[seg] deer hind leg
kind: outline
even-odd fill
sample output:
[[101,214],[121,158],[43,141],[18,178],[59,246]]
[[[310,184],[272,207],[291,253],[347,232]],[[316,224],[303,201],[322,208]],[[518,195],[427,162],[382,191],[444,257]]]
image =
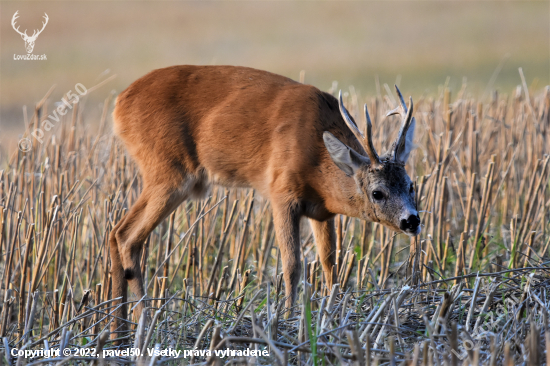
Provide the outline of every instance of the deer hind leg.
[[127,284],[124,278],[124,271],[119,252],[115,235],[118,228],[123,223],[124,219],[123,219],[111,230],[109,240],[111,264],[110,273],[111,271],[112,295],[112,299],[120,297],[123,298],[112,305],[122,304],[113,314],[115,317],[111,325],[111,338],[113,339],[117,338],[116,330],[123,331],[127,330],[127,323],[118,321],[117,318],[123,318],[127,312],[127,305],[125,304],[127,301]]
[[334,270],[336,255],[336,238],[334,224],[334,218],[324,221],[318,221],[313,219],[309,219],[313,232],[317,249],[324,273],[325,281],[328,290],[330,291],[333,285],[336,281],[336,274]]
[[[133,293],[140,299],[145,295],[140,265],[143,243],[155,227],[183,202],[188,195],[187,191],[180,189],[173,189],[157,185],[146,187],[128,213],[115,227],[111,232],[110,239],[112,283],[112,298],[122,297],[121,303],[127,302],[127,281]],[[116,319],[125,319],[128,308],[124,305],[114,313],[115,319],[111,326],[111,331],[117,330],[122,331],[126,330],[126,324]],[[142,301],[136,308],[135,314],[139,317],[145,306]],[[116,333],[111,336],[116,339]]]
[[[278,205],[274,204],[275,200],[272,200],[273,210],[273,217],[277,240],[281,253],[283,272],[283,276],[285,283],[286,307],[291,309],[296,298],[298,283],[300,278],[301,272],[299,225],[301,216],[293,205],[289,204]],[[292,316],[292,310],[286,316]]]

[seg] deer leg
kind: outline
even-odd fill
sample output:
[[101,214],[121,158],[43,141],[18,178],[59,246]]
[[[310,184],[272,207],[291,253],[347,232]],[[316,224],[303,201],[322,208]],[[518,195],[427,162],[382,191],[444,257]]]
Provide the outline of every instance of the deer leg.
[[[299,229],[300,215],[297,209],[290,204],[275,205],[276,200],[271,200],[273,207],[273,217],[277,240],[281,253],[283,272],[283,276],[285,283],[286,307],[291,309],[296,298],[298,283],[301,275],[300,271],[301,267]],[[287,314],[290,318],[292,315],[292,310]]]
[[324,273],[325,281],[329,293],[332,287],[332,286],[336,281],[336,274],[334,270],[336,255],[336,238],[334,224],[334,218],[324,221],[318,221],[313,219],[309,219],[313,232],[317,249]]
[[[168,189],[164,187],[154,186],[145,188],[138,200],[119,224],[115,226],[110,236],[110,240],[112,271],[112,297],[114,298],[122,296],[122,303],[127,301],[127,280],[132,291],[140,300],[145,294],[140,265],[140,261],[143,243],[155,227],[159,224],[185,199],[186,195],[181,190],[173,189]],[[126,323],[115,318],[111,326],[111,330],[126,330]],[[124,305],[113,315],[121,319],[125,319],[128,308]],[[135,314],[139,318],[145,306],[142,301],[136,308]],[[116,333],[111,336],[116,339]]]
[[117,229],[122,223],[125,220],[123,219],[111,230],[109,240],[111,265],[110,272],[111,276],[112,292],[112,298],[122,297],[122,299],[112,304],[114,306],[121,305],[113,314],[115,317],[111,325],[111,339],[115,339],[117,335],[115,332],[116,330],[125,331],[127,330],[127,323],[118,321],[117,318],[122,318],[126,316],[127,312],[127,284],[124,278],[124,272],[115,235]]

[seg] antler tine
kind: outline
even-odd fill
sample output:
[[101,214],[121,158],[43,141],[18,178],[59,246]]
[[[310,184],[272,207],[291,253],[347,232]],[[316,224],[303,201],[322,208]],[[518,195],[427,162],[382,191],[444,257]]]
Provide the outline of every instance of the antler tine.
[[345,122],[348,127],[359,141],[363,146],[364,144],[364,137],[363,135],[349,115],[349,114],[343,103],[342,96],[342,92],[340,89],[339,96],[339,107],[341,114],[343,117]]
[[412,119],[413,109],[414,109],[413,105],[412,96],[409,99],[409,106],[408,111],[405,107],[407,113],[405,118],[397,140],[395,146],[394,154],[394,158],[397,162],[398,159],[399,151],[404,148],[407,133],[410,126],[413,118]]
[[386,117],[397,114],[401,115],[401,113],[400,109],[402,108],[401,106],[397,106],[397,107],[391,110],[386,113]]
[[348,127],[353,133],[365,150],[374,167],[381,165],[380,160],[374,148],[372,141],[372,124],[368,112],[366,103],[365,105],[365,111],[367,122],[367,138],[365,138],[354,122],[349,115],[349,114],[343,103],[341,89],[339,95],[339,105],[340,111]]
[[374,147],[372,139],[372,125],[368,110],[367,104],[365,103],[364,108],[366,119],[366,138],[364,146],[367,153],[374,167],[381,165],[381,163],[377,153]]
[[394,85],[399,99],[400,101],[400,105],[399,105],[395,108],[391,110],[386,113],[386,117],[397,114],[402,115],[407,113],[407,107],[403,98],[402,94],[397,86],[398,85]]
[[405,103],[404,99],[397,85],[394,85],[398,96],[400,100],[402,106],[406,114],[407,110],[407,107]]

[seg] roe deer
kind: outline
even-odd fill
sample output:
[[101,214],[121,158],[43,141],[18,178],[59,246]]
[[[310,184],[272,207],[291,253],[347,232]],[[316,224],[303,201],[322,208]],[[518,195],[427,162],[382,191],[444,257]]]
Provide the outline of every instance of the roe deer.
[[[143,191],[129,212],[111,231],[110,244],[113,298],[122,296],[125,303],[127,296],[127,280],[132,291],[141,299],[144,295],[140,259],[143,243],[153,229],[186,199],[204,197],[211,185],[253,188],[271,201],[276,238],[280,247],[288,307],[294,302],[301,267],[300,254],[299,223],[302,216],[309,218],[328,288],[334,283],[335,245],[334,215],[340,214],[380,223],[396,231],[415,237],[420,231],[420,222],[415,202],[414,187],[404,167],[412,148],[415,125],[412,98],[408,107],[398,91],[401,105],[390,113],[402,115],[403,121],[399,135],[390,152],[380,157],[372,144],[372,124],[365,104],[367,126],[365,138],[343,105],[341,94],[339,99],[312,86],[299,83],[285,77],[251,68],[227,66],[174,66],[153,71],[136,81],[118,96],[113,114],[115,131],[139,166],[143,179]],[[120,318],[127,315],[124,305],[114,314]],[[144,305],[138,305],[135,314],[140,315]],[[120,321],[115,321],[112,329],[116,329]]]

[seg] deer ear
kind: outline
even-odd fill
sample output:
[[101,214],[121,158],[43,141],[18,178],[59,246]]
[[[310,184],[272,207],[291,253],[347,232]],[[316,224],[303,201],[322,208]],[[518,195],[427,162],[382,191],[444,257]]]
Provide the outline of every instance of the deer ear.
[[334,163],[343,171],[348,175],[353,175],[359,168],[363,164],[370,164],[370,160],[357,153],[357,152],[339,140],[329,132],[325,131],[323,134],[324,143]]
[[414,146],[414,142],[413,144],[416,123],[415,118],[412,118],[412,120],[408,129],[407,133],[405,137],[405,144],[401,151],[400,152],[398,158],[398,160],[404,163],[406,163],[409,157],[410,153],[413,150]]

